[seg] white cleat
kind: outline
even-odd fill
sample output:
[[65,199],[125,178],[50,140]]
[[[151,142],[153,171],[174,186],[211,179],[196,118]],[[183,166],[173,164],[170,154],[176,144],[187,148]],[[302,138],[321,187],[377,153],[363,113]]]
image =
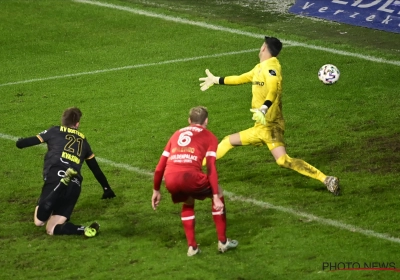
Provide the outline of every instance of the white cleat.
[[324,182],[324,183],[329,191],[334,195],[336,196],[340,194],[339,178],[331,176],[327,176]]
[[223,253],[230,249],[236,248],[238,245],[238,241],[236,240],[232,240],[228,238],[227,239],[225,243],[225,244],[220,241],[218,241],[218,251],[219,251]]
[[191,245],[188,250],[187,255],[188,256],[190,257],[200,253],[201,251],[198,246],[196,249],[193,249],[193,248]]

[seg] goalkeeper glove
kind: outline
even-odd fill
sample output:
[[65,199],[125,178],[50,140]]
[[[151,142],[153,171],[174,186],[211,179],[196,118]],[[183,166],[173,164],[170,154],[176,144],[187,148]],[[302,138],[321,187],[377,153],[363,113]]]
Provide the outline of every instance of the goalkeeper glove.
[[207,68],[205,71],[205,72],[207,75],[207,77],[201,78],[199,78],[199,82],[200,81],[204,82],[200,84],[201,90],[203,91],[207,90],[207,89],[215,84],[219,84],[219,77],[214,76]]
[[253,114],[253,115],[252,119],[261,124],[266,125],[265,115],[268,109],[269,108],[265,105],[263,105],[258,109],[250,109],[250,110]]
[[104,192],[101,199],[110,199],[116,197],[115,192],[114,194],[113,190],[109,187],[104,189],[103,188]]

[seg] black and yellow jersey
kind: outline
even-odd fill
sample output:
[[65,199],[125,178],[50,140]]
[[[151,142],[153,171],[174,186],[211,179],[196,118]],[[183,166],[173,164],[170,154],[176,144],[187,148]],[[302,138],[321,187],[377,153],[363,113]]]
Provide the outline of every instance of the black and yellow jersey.
[[84,161],[92,158],[95,156],[92,151],[90,146],[84,134],[76,129],[63,126],[55,126],[42,132],[35,136],[43,143],[47,143],[48,150],[44,159],[44,167],[43,174],[46,175],[51,166],[60,164],[61,163],[73,168],[79,172]]

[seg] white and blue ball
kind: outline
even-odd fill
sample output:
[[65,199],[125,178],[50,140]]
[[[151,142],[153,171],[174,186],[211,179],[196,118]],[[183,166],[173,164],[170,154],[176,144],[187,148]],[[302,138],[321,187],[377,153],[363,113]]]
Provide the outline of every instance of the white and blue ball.
[[331,64],[325,64],[319,69],[318,73],[318,77],[321,82],[327,85],[330,85],[336,83],[339,79],[340,75],[340,71],[339,70],[335,65]]

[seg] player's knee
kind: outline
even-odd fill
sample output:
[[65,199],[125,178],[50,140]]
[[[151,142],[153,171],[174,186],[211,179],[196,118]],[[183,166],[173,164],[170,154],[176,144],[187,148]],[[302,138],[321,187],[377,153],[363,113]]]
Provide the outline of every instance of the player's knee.
[[289,168],[290,168],[291,162],[291,158],[286,154],[282,156],[276,160],[276,162],[280,167]]
[[35,226],[40,227],[45,225],[45,222],[43,222],[39,220],[36,218],[35,217],[34,222]]
[[45,207],[38,207],[36,211],[35,222],[36,225],[36,221],[43,223],[42,225],[49,219],[51,215],[51,211],[45,209]]

